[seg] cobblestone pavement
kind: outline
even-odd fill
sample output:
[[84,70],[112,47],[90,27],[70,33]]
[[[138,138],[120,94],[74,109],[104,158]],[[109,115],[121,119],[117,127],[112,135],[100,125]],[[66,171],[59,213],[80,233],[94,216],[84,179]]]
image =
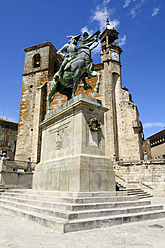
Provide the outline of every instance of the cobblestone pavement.
[[[102,228],[98,229],[64,234],[60,234],[56,233],[52,230],[42,226],[36,223],[11,215],[4,211],[0,211],[0,248],[8,248],[6,247],[15,248],[109,248],[113,247],[126,248],[132,248],[136,247],[141,248],[165,248],[165,218],[141,222],[119,225],[121,226],[114,226],[106,228]],[[163,204],[165,209],[165,198],[160,198],[148,198],[155,204]],[[163,226],[163,228],[154,228],[148,226],[156,224]]]

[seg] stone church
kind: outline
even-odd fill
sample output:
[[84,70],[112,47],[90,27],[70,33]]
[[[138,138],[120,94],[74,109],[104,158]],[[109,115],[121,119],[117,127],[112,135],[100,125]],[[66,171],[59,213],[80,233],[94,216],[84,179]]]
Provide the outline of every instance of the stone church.
[[[132,98],[127,88],[122,88],[121,67],[121,62],[120,58],[122,51],[118,43],[118,36],[119,34],[116,29],[109,29],[108,24],[100,36],[101,48],[101,60],[99,64],[95,64],[95,70],[101,74],[100,92],[98,94],[91,89],[85,91],[82,82],[78,87],[76,94],[86,94],[91,97],[96,98],[102,101],[103,106],[108,107],[108,111],[105,115],[105,130],[106,156],[112,159],[115,155],[117,160],[130,161],[143,159],[142,142],[142,125],[139,119],[139,113],[136,105],[132,102]],[[54,75],[59,69],[62,62],[61,56],[57,55],[57,51],[51,42],[45,42],[45,43],[29,47],[24,49],[25,53],[25,60],[22,87],[18,130],[16,151],[15,160],[26,161],[29,156],[31,157],[33,162],[40,162],[41,140],[41,130],[40,125],[43,120],[47,110],[47,98],[49,93],[49,89]],[[56,92],[54,100],[51,105],[51,110],[52,110],[68,100],[64,95],[57,93]],[[88,79],[87,77],[86,82],[94,88],[97,79]]]

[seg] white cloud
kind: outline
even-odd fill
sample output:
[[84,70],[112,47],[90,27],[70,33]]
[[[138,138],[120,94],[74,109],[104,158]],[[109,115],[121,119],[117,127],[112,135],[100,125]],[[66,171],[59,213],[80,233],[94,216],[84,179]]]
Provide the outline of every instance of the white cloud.
[[[139,3],[135,4],[135,6],[131,9],[130,14],[132,15],[132,19],[133,17],[134,19],[137,14],[137,12],[142,6],[145,2],[147,0],[141,0]],[[133,0],[134,3],[136,0]]]
[[107,7],[100,8],[100,6],[97,6],[97,7],[93,15],[92,21],[98,21],[99,23],[99,25],[102,32],[105,27],[106,20],[107,16],[109,16],[108,12]]
[[110,20],[110,28],[114,28],[112,27],[117,28],[115,27],[119,26],[120,22],[118,20],[114,19],[115,20]]
[[132,16],[132,18],[135,18],[136,14],[136,12],[135,8],[132,8],[132,10],[130,12]]
[[96,54],[101,52],[101,43],[98,44],[98,45],[92,52],[93,55],[97,55]]
[[156,7],[158,8],[154,8],[153,11],[152,16],[151,14],[152,17],[157,15],[159,13],[160,7]]
[[125,0],[125,2],[123,6],[123,8],[125,8],[129,6],[131,2],[131,0]]
[[165,127],[165,123],[159,122],[154,123],[150,122],[148,123],[144,123],[143,126],[144,128],[157,127]]
[[109,17],[110,24],[110,28],[116,27],[120,24],[118,20],[114,19],[115,20],[111,20],[110,15],[112,15],[113,14],[115,10],[114,8],[108,9],[107,5],[109,2],[109,0],[105,0],[107,1],[104,1],[102,5],[97,5],[92,17],[92,21],[98,21],[99,23],[99,27],[101,32],[103,31],[106,25],[106,18]]
[[126,43],[126,35],[125,35],[121,38],[120,38],[119,42],[119,46],[124,46]]
[[109,0],[104,0],[103,4],[106,5],[111,1]]

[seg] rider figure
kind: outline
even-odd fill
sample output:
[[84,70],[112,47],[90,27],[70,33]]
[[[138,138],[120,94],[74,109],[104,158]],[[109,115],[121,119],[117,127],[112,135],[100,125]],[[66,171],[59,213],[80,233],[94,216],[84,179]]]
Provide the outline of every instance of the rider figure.
[[[68,42],[68,43],[63,46],[57,53],[59,55],[63,58],[64,58],[64,60],[61,66],[60,67],[59,71],[55,74],[55,78],[56,80],[61,77],[66,65],[68,64],[67,68],[71,67],[70,66],[70,63],[68,63],[76,57],[78,48],[77,49],[77,44],[80,39],[81,35],[77,35],[79,36],[67,36],[67,38],[71,38]],[[62,53],[65,52],[66,52],[66,54]]]

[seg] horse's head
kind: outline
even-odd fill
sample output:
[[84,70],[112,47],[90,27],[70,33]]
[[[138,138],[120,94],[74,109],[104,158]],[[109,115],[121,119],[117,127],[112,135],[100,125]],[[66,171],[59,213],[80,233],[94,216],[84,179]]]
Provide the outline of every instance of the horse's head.
[[100,33],[99,29],[98,32],[97,30],[94,34],[90,35],[86,32],[83,34],[83,36],[80,41],[78,48],[84,47],[88,47],[89,48],[93,43],[98,41],[98,36]]
[[100,35],[100,31],[99,30],[97,31],[93,34],[92,35],[88,35],[87,38],[85,35],[84,43],[93,42],[91,41],[95,42],[98,38],[99,33]]

